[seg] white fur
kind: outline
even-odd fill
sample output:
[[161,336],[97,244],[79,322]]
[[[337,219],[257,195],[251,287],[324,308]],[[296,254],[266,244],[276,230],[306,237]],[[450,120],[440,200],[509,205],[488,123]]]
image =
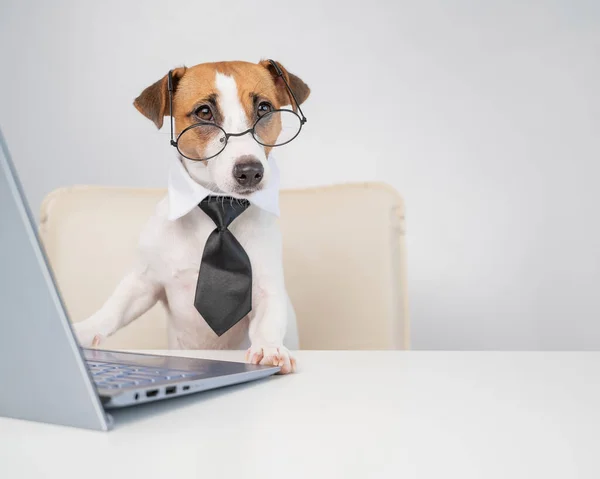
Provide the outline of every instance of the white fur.
[[[236,185],[231,173],[238,158],[247,155],[253,156],[263,164],[264,172],[263,185],[268,182],[269,171],[264,148],[253,139],[252,135],[249,133],[239,137],[230,137],[227,146],[224,151],[215,158],[209,161],[207,166],[208,174],[219,190],[229,193],[234,193]],[[239,99],[237,86],[235,80],[230,76],[216,73],[215,85],[218,92],[219,105],[224,115],[223,128],[227,133],[240,133],[249,130],[250,126],[245,111]],[[187,162],[189,171],[195,171],[200,168],[197,162]],[[196,163],[190,166],[189,163]]]
[[[251,205],[229,228],[245,249],[252,263],[253,283],[252,312],[220,338],[214,333],[194,307],[194,298],[199,267],[206,240],[215,227],[209,217],[198,208],[174,222],[168,219],[168,198],[160,202],[141,234],[137,262],[134,268],[121,282],[102,308],[91,317],[75,325],[75,331],[82,346],[98,345],[102,340],[137,318],[159,301],[164,301],[168,314],[168,343],[170,349],[238,349],[247,346],[248,337],[251,344],[247,357],[250,362],[280,365],[283,372],[291,372],[294,362],[284,344],[287,323],[295,325],[294,313],[284,285],[281,236],[276,216]],[[214,160],[204,163],[185,160],[184,165],[192,178],[204,186],[233,195],[234,181],[232,170],[238,157],[251,154],[260,160],[265,169],[264,184],[269,180],[269,167],[264,150],[250,135],[231,139],[224,151]],[[219,95],[219,105],[225,117],[224,127],[227,132],[241,132],[248,128],[246,116],[237,96],[237,87],[233,78],[218,73],[215,80]]]

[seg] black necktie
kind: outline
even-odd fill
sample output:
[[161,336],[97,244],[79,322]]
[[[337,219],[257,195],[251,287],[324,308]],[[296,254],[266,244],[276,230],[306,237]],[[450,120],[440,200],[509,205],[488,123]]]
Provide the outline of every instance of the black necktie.
[[243,212],[249,207],[250,203],[246,200],[240,200],[230,197],[209,196],[198,205],[213,221],[217,227],[209,236],[206,243],[200,267],[195,297],[194,306],[217,335],[221,336],[251,311],[252,287],[252,271],[249,257],[241,245],[228,229],[229,225]]

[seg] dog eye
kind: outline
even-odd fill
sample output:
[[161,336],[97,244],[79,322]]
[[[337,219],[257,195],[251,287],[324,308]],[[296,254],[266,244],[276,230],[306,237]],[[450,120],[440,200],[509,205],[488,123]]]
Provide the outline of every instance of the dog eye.
[[213,119],[213,115],[211,110],[208,106],[204,105],[202,106],[201,106],[195,110],[194,115],[199,119],[203,121],[212,121]]
[[273,108],[271,104],[267,102],[261,102],[258,106],[257,112],[257,116],[260,118],[262,117],[273,110]]

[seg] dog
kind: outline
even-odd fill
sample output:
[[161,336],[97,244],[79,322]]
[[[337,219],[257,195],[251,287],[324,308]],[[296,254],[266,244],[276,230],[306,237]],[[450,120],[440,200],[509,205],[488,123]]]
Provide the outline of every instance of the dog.
[[[121,281],[103,306],[89,318],[74,324],[76,336],[83,347],[97,347],[105,339],[143,314],[158,302],[162,302],[168,314],[168,341],[170,349],[247,349],[246,361],[255,364],[280,366],[283,374],[295,371],[296,363],[289,350],[298,348],[295,314],[285,288],[282,261],[282,241],[277,219],[277,205],[269,207],[265,197],[277,198],[278,174],[271,152],[272,147],[263,146],[249,134],[235,135],[217,157],[206,160],[194,160],[180,154],[173,157],[168,196],[161,201],[141,232],[135,266]],[[178,67],[144,90],[134,101],[134,107],[160,129],[172,109],[171,121],[177,138],[186,128],[198,122],[216,123],[227,133],[247,132],[262,113],[293,104],[286,82],[299,106],[309,97],[310,89],[300,78],[286,70],[280,63],[264,60],[258,63],[238,62],[203,63],[190,68]],[[252,311],[222,336],[217,336],[194,307],[194,297],[200,264],[206,240],[216,225],[198,206],[196,195],[204,190],[251,202],[249,208],[234,221],[229,229],[244,248],[252,265]],[[188,150],[201,152],[208,147],[201,136],[186,139]]]

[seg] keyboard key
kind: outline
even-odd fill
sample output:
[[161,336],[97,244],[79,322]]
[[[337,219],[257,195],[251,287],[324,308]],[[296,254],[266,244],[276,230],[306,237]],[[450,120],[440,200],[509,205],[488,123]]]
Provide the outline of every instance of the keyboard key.
[[104,382],[111,383],[120,384],[132,382],[128,379],[126,378],[112,377],[111,377],[109,378],[104,379]]
[[156,375],[152,377],[150,376],[137,375],[132,374],[130,375],[125,376],[126,379],[136,381],[152,383],[157,381]]
[[97,376],[98,377],[102,379],[107,379],[124,377],[120,374],[116,373],[107,373],[105,372]]
[[152,369],[146,368],[134,368],[134,372],[138,373],[154,375],[159,375],[165,372],[165,370]]
[[150,373],[137,371],[131,374],[139,377],[150,378],[155,378],[153,379],[159,378],[165,375],[166,375],[167,371],[163,371],[154,373]]
[[131,381],[107,380],[109,381],[106,381],[106,384],[112,385],[116,385],[118,387],[126,387],[135,386],[136,384],[135,382]]
[[114,384],[100,383],[96,383],[97,387],[101,388],[110,389],[116,389],[120,387],[119,385]]

